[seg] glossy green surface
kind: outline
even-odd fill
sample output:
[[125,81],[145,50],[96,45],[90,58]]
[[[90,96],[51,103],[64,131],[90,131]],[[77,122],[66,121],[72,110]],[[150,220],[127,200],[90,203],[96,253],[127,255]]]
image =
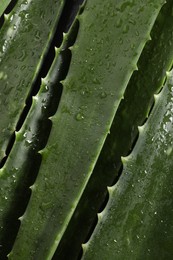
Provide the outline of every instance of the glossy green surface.
[[69,254],[72,260],[77,258],[81,249],[81,244],[83,244],[95,222],[96,214],[99,212],[106,197],[107,191],[106,187],[113,184],[119,172],[121,164],[121,155],[125,156],[129,153],[133,143],[138,134],[138,130],[137,126],[142,124],[147,116],[150,107],[153,100],[153,96],[163,85],[166,74],[165,72],[169,70],[172,65],[173,57],[173,19],[172,12],[173,2],[170,0],[162,9],[151,33],[152,40],[147,43],[142,53],[138,63],[138,71],[135,71],[127,87],[124,97],[118,109],[110,130],[110,134],[108,135],[90,179],[74,214],[55,254],[55,259],[67,259]]
[[[164,1],[158,0],[154,2],[147,0],[139,3],[139,1],[117,1],[113,0],[109,1],[88,0],[83,13],[79,18],[80,23],[79,32],[76,43],[72,49],[72,59],[70,69],[67,78],[62,82],[64,87],[60,104],[56,114],[51,118],[53,123],[50,137],[46,148],[41,152],[42,156],[42,163],[38,177],[32,188],[32,193],[30,201],[22,220],[20,229],[11,254],[9,259],[51,259],[52,256],[65,230],[91,173],[106,136],[109,130],[113,117],[125,90],[126,86],[133,71],[136,67],[136,63],[147,40],[154,22]],[[56,64],[56,59],[51,69],[53,70]],[[127,25],[127,20],[132,22]],[[138,22],[140,19],[140,27]],[[112,44],[110,49],[110,41]]]
[[1,0],[0,5],[0,17],[1,17],[5,10],[8,6],[11,1],[12,0]]
[[11,12],[6,18],[4,23],[0,31],[0,115],[1,113],[0,122],[0,161],[5,153],[10,137],[14,131],[20,115],[25,105],[26,99],[31,90],[32,84],[35,80],[48,48],[61,13],[63,4],[64,1],[60,0],[36,0],[38,1],[30,0],[19,0]]
[[151,35],[151,41],[149,41],[141,55],[138,65],[138,71],[135,71],[130,80],[123,99],[120,104],[110,130],[110,135],[108,135],[107,141],[100,157],[100,169],[96,170],[105,171],[109,171],[109,175],[117,175],[121,164],[121,155],[126,156],[132,148],[134,142],[138,133],[137,127],[143,123],[147,117],[154,100],[153,95],[158,92],[163,85],[166,76],[166,72],[171,69],[173,58],[173,15],[172,11],[173,5],[173,0],[168,0],[166,5],[164,5],[160,13],[153,32]]
[[[64,61],[60,50],[57,50],[57,60],[55,68],[56,72],[50,72],[51,76],[51,80],[47,83],[46,79],[42,79],[42,85],[38,93],[37,97],[33,97],[33,100],[31,108],[23,125],[20,131],[16,133],[16,139],[11,152],[4,166],[0,171],[0,223],[0,245],[1,243],[0,252],[0,257],[4,257],[8,252],[9,249],[12,244],[16,234],[18,225],[17,220],[21,215],[26,206],[28,193],[29,193],[28,188],[33,182],[37,173],[40,163],[40,159],[37,152],[45,145],[47,140],[46,136],[48,137],[50,129],[50,120],[47,119],[55,111],[54,105],[58,100],[58,89],[56,84],[60,84],[58,83],[61,78],[63,64],[62,61]],[[66,48],[67,43],[65,42],[62,49]]]
[[173,237],[173,180],[172,176],[173,168],[173,70],[168,75],[168,79],[166,84],[160,94],[155,97],[155,104],[145,125],[139,128],[139,137],[135,146],[131,154],[127,157],[122,158],[124,167],[122,174],[119,180],[113,187],[109,188],[109,201],[104,211],[98,215],[99,220],[95,230],[88,243],[84,245],[84,254],[83,259],[89,260],[92,259],[105,259],[172,259],[173,251],[172,245]]

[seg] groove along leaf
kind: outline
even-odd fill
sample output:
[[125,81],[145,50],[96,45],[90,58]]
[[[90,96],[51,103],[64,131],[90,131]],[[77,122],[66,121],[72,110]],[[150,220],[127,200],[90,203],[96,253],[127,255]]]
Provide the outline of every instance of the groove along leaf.
[[32,84],[38,75],[39,69],[47,52],[50,43],[56,28],[57,23],[58,23],[64,2],[63,0],[56,1],[54,0],[45,0],[43,5],[43,0],[32,1],[34,0],[19,0],[18,2],[10,14],[6,18],[0,32],[0,84],[1,88],[0,99],[0,112],[1,116],[0,121],[0,161],[5,154],[5,153],[10,137],[15,130],[18,119],[25,105],[25,102],[31,89]]
[[[92,1],[87,0],[83,14],[79,18],[80,24],[79,33],[75,44],[72,49],[72,60],[69,72],[67,77],[63,83],[64,87],[61,100],[57,113],[52,118],[52,131],[46,148],[41,152],[42,156],[42,162],[40,171],[36,181],[32,188],[32,192],[30,201],[26,211],[22,219],[20,229],[12,251],[8,259],[51,259],[74,211],[80,197],[93,169],[94,165],[110,127],[112,120],[132,73],[136,67],[136,63],[146,42],[149,38],[149,33],[164,1],[159,0],[152,2],[148,0],[139,3],[139,1],[118,1],[112,0],[108,2],[96,0]],[[126,22],[130,20],[134,20],[132,24]],[[52,68],[52,72],[56,63],[56,58]],[[140,27],[138,22],[140,19]],[[110,48],[110,41],[112,44]]]
[[[54,67],[55,72],[50,71],[47,77],[52,80],[47,82],[46,79],[42,79],[42,85],[38,93],[37,97],[33,97],[33,100],[31,108],[20,131],[15,133],[16,137],[13,147],[4,166],[0,171],[0,231],[0,256],[1,258],[5,257],[10,250],[15,238],[19,224],[17,220],[23,212],[25,206],[23,200],[27,202],[28,188],[34,180],[40,164],[40,159],[37,152],[44,146],[47,140],[46,136],[49,136],[50,126],[50,120],[47,119],[53,113],[55,113],[55,105],[58,101],[58,93],[60,86],[59,82],[64,76],[64,63],[66,62],[66,58],[64,54],[65,49],[71,45],[74,40],[75,34],[76,36],[75,29],[76,25],[74,24],[71,31],[65,39],[60,49],[56,49],[57,57],[55,68]],[[59,84],[58,89],[57,84]]]
[[79,203],[66,231],[59,245],[55,254],[55,259],[67,259],[69,254],[72,260],[77,258],[81,249],[81,245],[85,240],[89,233],[91,228],[95,223],[96,215],[99,211],[107,194],[107,186],[112,185],[119,172],[121,164],[120,157],[128,154],[137,135],[138,131],[137,126],[143,123],[150,109],[154,93],[158,92],[163,85],[167,71],[169,71],[172,65],[173,57],[173,19],[172,12],[173,2],[171,0],[163,7],[161,12],[151,33],[152,40],[147,43],[141,55],[138,65],[139,70],[134,72],[127,87],[124,97],[118,109],[115,117],[111,126],[110,133],[107,138],[90,179]]
[[98,217],[98,223],[94,232],[88,243],[84,245],[84,255],[83,259],[104,259],[105,255],[109,259],[172,259],[173,251],[172,245],[173,235],[173,211],[172,207],[173,201],[173,180],[172,176],[173,162],[173,70],[168,75],[167,82],[160,94],[155,97],[155,104],[150,116],[145,125],[139,128],[139,138],[132,153],[127,157],[123,157],[124,170],[119,180],[115,186],[108,188],[110,197],[107,205],[105,209]]
[[10,4],[11,0],[1,0],[0,7],[0,18],[8,6]]

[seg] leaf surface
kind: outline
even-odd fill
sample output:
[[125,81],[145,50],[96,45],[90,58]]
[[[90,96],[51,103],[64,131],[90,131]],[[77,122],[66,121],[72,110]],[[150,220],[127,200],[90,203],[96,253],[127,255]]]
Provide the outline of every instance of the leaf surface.
[[173,70],[168,75],[167,82],[160,94],[155,97],[156,102],[145,125],[139,128],[139,137],[132,153],[127,157],[123,158],[124,169],[119,181],[112,187],[108,188],[110,197],[107,205],[104,211],[100,213],[98,223],[95,230],[88,243],[84,245],[84,254],[83,259],[105,259],[105,255],[109,259],[156,259],[159,255],[159,259],[171,259],[173,252],[172,246],[173,234],[173,212],[172,207],[173,199],[173,181],[172,177],[173,161],[172,159],[173,155],[173,102]]
[[[51,89],[48,91],[46,86],[43,85],[38,94],[38,99],[33,98],[33,103],[30,111],[27,117],[25,122],[20,131],[15,133],[16,139],[10,154],[8,158],[4,167],[0,171],[0,199],[1,197],[0,206],[0,228],[1,226],[0,241],[1,246],[0,253],[1,258],[8,253],[10,247],[15,237],[19,224],[17,220],[21,215],[26,205],[28,194],[28,188],[33,182],[38,170],[40,163],[40,159],[37,153],[40,148],[45,145],[45,136],[49,133],[50,125],[47,119],[51,105],[49,99],[53,100],[52,94],[57,93]],[[10,239],[7,237],[10,236]]]
[[1,88],[0,103],[0,161],[4,155],[11,136],[15,131],[17,123],[25,105],[26,100],[32,89],[32,85],[38,74],[41,65],[46,54],[60,17],[64,1],[60,0],[59,1],[49,0],[44,1],[44,5],[42,0],[35,1],[31,0],[26,1],[24,0],[19,0],[11,12],[5,20],[0,32],[0,84]]
[[1,0],[0,7],[0,18],[8,6],[10,4],[11,0]]
[[[21,225],[18,235],[9,259],[27,259],[31,258],[42,259],[51,259],[60,240],[67,226],[92,171],[107,134],[116,111],[132,73],[136,67],[136,63],[146,42],[149,38],[149,34],[160,9],[164,1],[158,0],[153,3],[148,0],[139,3],[139,1],[96,1],[87,1],[84,11],[79,18],[80,24],[79,33],[75,44],[72,49],[72,60],[69,72],[67,77],[63,82],[64,87],[60,104],[56,114],[52,118],[52,131],[46,148],[41,152],[42,156],[42,163],[38,177],[32,189],[32,193],[30,201],[26,211],[22,219]],[[53,72],[56,65],[56,58],[51,69]],[[134,23],[127,24],[130,19]],[[136,23],[140,19],[140,26]]]
[[166,71],[171,69],[173,58],[173,30],[172,7],[173,5],[172,0],[165,4],[160,12],[151,34],[151,40],[146,45],[142,53],[138,63],[138,71],[135,71],[130,80],[125,93],[124,98],[121,102],[111,126],[110,133],[107,137],[91,177],[80,200],[72,218],[55,254],[54,259],[67,259],[70,253],[71,259],[77,259],[78,256],[81,250],[81,244],[85,242],[91,232],[96,221],[97,216],[96,214],[100,211],[107,196],[107,186],[113,185],[117,179],[118,173],[120,173],[121,161],[121,155],[126,156],[132,148],[132,146],[138,135],[138,125],[142,125],[146,118],[153,102],[153,95],[158,92],[163,85],[166,75]]

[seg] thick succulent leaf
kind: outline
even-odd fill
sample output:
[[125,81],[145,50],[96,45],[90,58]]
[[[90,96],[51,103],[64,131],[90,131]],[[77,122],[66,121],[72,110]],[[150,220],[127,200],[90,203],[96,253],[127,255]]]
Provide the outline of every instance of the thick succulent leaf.
[[[59,49],[55,48],[56,58],[56,64],[53,64],[53,68],[49,72],[46,78],[41,80],[42,84],[37,96],[33,98],[32,106],[22,127],[19,132],[16,132],[15,142],[4,166],[0,171],[0,183],[1,187],[0,192],[0,196],[2,199],[0,202],[0,229],[1,227],[0,240],[1,247],[0,256],[5,258],[10,248],[14,242],[18,225],[17,220],[26,205],[23,201],[28,200],[28,184],[33,182],[40,165],[40,154],[37,153],[41,148],[45,146],[50,129],[51,126],[49,116],[56,111],[58,100],[60,97],[61,89],[62,87],[60,81],[64,76],[66,69],[66,58],[68,62],[68,54],[66,57],[66,49],[74,42],[76,35],[76,25],[75,21],[68,35],[64,35],[64,40],[62,45]],[[10,234],[13,232],[14,237]]]
[[166,72],[171,69],[173,58],[173,18],[172,14],[173,2],[168,0],[162,11],[155,26],[155,30],[151,36],[152,40],[147,45],[138,63],[138,71],[135,71],[129,83],[123,99],[119,107],[110,130],[111,134],[107,137],[107,142],[100,159],[102,162],[100,166],[105,171],[109,170],[110,174],[115,176],[117,174],[121,164],[120,161],[121,155],[126,156],[132,147],[137,135],[138,131],[137,127],[142,124],[147,117],[154,100],[153,95],[158,92],[159,92],[165,80]]
[[54,67],[54,72],[50,71],[47,77],[51,81],[47,82],[46,78],[41,80],[42,84],[37,97],[33,97],[31,108],[20,130],[15,133],[15,142],[4,166],[0,171],[0,217],[0,230],[1,228],[0,237],[0,257],[4,259],[11,249],[15,239],[19,225],[18,219],[24,211],[28,200],[29,192],[28,187],[32,184],[37,174],[40,163],[40,156],[37,152],[44,147],[48,138],[51,126],[51,122],[48,118],[55,113],[60,96],[62,87],[59,81],[65,77],[69,58],[65,50],[75,41],[77,25],[75,22],[68,36],[66,36],[60,49],[55,50],[57,58],[56,59],[56,64]]
[[0,5],[0,18],[8,6],[10,4],[11,0],[1,0]]
[[33,83],[37,76],[44,57],[47,51],[61,13],[64,1],[47,0],[43,2],[42,0],[35,1],[31,0],[26,1],[24,0],[19,0],[11,12],[6,18],[0,32],[0,84],[1,88],[0,99],[0,161],[4,155],[10,138],[16,127],[20,115],[25,105],[26,99],[31,90],[32,83]]
[[139,138],[132,153],[127,157],[123,158],[124,167],[122,175],[117,183],[112,187],[108,188],[110,197],[107,205],[104,211],[98,215],[99,219],[94,233],[88,243],[84,245],[84,255],[83,259],[105,259],[104,256],[108,259],[158,259],[171,259],[173,254],[172,242],[173,238],[173,212],[172,208],[173,200],[173,180],[172,176],[173,162],[173,70],[168,75],[168,79],[166,84],[160,94],[155,97],[156,102],[153,109],[145,125],[139,128]]
[[[64,88],[58,111],[52,119],[52,131],[46,148],[41,152],[42,156],[42,162],[40,171],[37,179],[32,189],[32,193],[30,201],[22,220],[19,232],[9,259],[27,259],[31,258],[44,259],[51,259],[58,244],[74,211],[79,199],[90,176],[97,158],[110,127],[114,115],[133,71],[136,67],[136,63],[146,42],[149,38],[149,34],[160,9],[163,4],[163,0],[157,0],[154,4],[148,0],[139,3],[139,1],[105,1],[87,1],[83,14],[79,17],[80,25],[78,37],[74,47],[72,49],[72,60],[69,72],[67,77],[63,83]],[[56,66],[56,58],[51,70],[54,71],[54,66]],[[140,19],[140,26],[137,24]]]
[[115,181],[120,170],[121,162],[121,155],[126,156],[129,152],[138,134],[138,130],[137,126],[142,124],[146,118],[151,107],[154,93],[158,92],[163,85],[165,79],[166,73],[171,67],[173,59],[173,21],[172,12],[173,2],[170,0],[162,9],[151,33],[152,40],[147,43],[138,63],[139,70],[134,72],[125,92],[124,99],[122,100],[112,124],[110,131],[97,162],[91,177],[74,214],[55,254],[55,259],[66,259],[70,253],[71,259],[76,259],[81,249],[81,245],[89,235],[96,220],[96,215],[100,210],[107,195],[107,186],[112,185]]
[[[1,246],[0,251],[0,256],[5,257],[9,251],[14,241],[19,224],[17,220],[21,215],[25,209],[28,195],[28,188],[33,182],[38,170],[40,163],[40,159],[37,152],[45,145],[45,139],[48,135],[50,130],[50,124],[47,119],[50,115],[50,111],[52,111],[52,101],[56,101],[55,97],[57,93],[56,89],[51,86],[48,90],[47,85],[43,84],[36,99],[34,96],[31,108],[25,121],[20,131],[16,133],[16,138],[13,147],[4,167],[0,171],[0,211],[0,226],[1,230],[0,235],[0,242]],[[59,60],[58,69],[60,72],[55,74],[58,79],[61,73],[61,66],[62,58],[59,54]]]

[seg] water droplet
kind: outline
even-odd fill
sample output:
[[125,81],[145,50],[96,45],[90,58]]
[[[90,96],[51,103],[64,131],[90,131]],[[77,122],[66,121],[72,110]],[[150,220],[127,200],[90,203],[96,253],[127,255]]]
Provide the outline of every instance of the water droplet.
[[2,48],[3,53],[5,53],[7,49],[8,46],[7,41],[8,40],[5,40],[3,45]]
[[130,23],[134,25],[136,24],[136,21],[132,19],[130,19],[129,22]]
[[25,15],[25,19],[27,20],[29,16],[29,14],[27,12]]
[[116,23],[116,27],[119,28],[120,28],[122,24],[122,20],[123,19],[119,18]]
[[123,27],[123,33],[127,33],[129,31],[129,27],[130,26],[126,25]]
[[35,34],[35,38],[38,40],[40,40],[40,37],[41,33],[38,29]]
[[7,79],[7,74],[6,74],[2,71],[0,71],[0,80],[4,80]]
[[136,30],[135,34],[137,35],[135,36],[139,36],[139,31]]
[[10,20],[11,23],[14,17],[14,15],[11,15]]
[[120,36],[119,41],[120,45],[124,44],[123,43],[123,40]]
[[26,53],[23,49],[18,57],[18,60],[22,62],[22,60],[23,62],[26,57]]
[[107,93],[106,92],[102,92],[100,96],[102,99],[107,97]]
[[98,84],[99,86],[100,82],[98,78],[94,78],[93,81],[94,84]]
[[79,121],[83,120],[84,119],[84,115],[82,113],[78,113],[76,116],[76,120]]
[[170,147],[166,150],[166,154],[169,156],[172,152],[173,148],[172,150],[172,147]]

